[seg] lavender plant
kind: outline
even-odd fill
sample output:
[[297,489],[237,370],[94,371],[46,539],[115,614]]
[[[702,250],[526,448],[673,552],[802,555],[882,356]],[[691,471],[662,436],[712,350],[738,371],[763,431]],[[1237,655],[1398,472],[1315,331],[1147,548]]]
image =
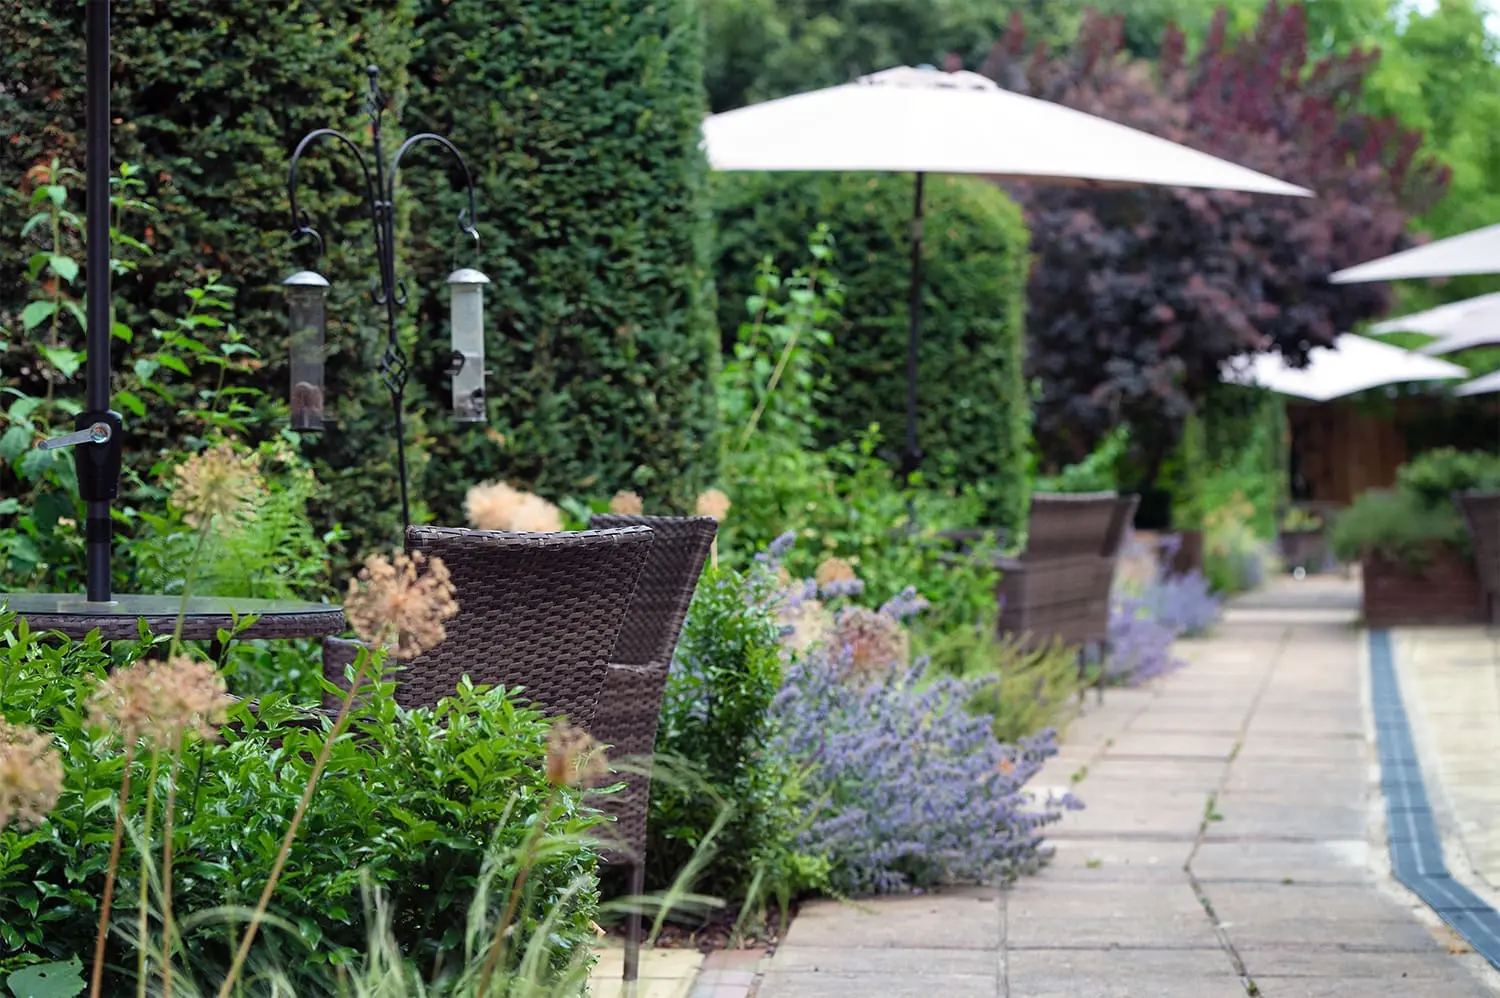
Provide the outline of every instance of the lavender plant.
[[1155,618],[1150,604],[1142,597],[1117,594],[1111,602],[1108,630],[1108,651],[1105,661],[1105,678],[1112,682],[1134,685],[1176,670],[1185,664],[1173,654],[1173,644],[1178,634],[1177,630]]
[[809,767],[808,790],[822,805],[798,842],[803,851],[825,855],[831,861],[831,881],[848,893],[883,893],[947,882],[1005,883],[1038,868],[1047,856],[1040,830],[1080,804],[1073,797],[1034,799],[1022,789],[1056,751],[1056,732],[1048,729],[1013,746],[996,742],[987,719],[968,711],[973,685],[951,677],[927,678],[925,660],[908,669],[891,669],[883,679],[849,682],[850,652],[816,649],[792,666],[771,711],[777,727],[772,750]]
[[1195,636],[1206,632],[1222,615],[1222,601],[1214,594],[1203,572],[1194,570],[1185,574],[1161,575],[1146,586],[1139,599],[1142,609],[1149,618],[1169,629],[1177,636]]

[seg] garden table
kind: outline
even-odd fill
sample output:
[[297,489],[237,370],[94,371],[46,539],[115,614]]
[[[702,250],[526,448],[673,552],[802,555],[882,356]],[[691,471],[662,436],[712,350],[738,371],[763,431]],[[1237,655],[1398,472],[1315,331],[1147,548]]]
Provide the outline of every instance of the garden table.
[[234,631],[236,619],[253,615],[258,619],[235,636],[242,638],[271,638],[324,637],[345,631],[345,616],[341,606],[289,600],[207,597],[190,597],[185,605],[180,597],[149,595],[117,595],[110,603],[93,603],[76,594],[30,593],[0,593],[0,609],[7,609],[26,619],[34,630],[58,631],[72,638],[82,638],[97,629],[104,640],[130,640],[138,636],[138,621],[143,618],[154,635],[169,635],[175,632],[178,619],[182,615],[182,638],[192,640],[216,640],[220,630]]

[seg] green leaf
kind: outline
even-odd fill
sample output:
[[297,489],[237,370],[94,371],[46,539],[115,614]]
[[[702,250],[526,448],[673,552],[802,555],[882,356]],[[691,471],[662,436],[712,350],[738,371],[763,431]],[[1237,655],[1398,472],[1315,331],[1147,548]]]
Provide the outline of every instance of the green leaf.
[[85,988],[82,963],[76,955],[65,961],[54,961],[26,967],[11,974],[6,981],[14,998],[76,998]]
[[184,375],[191,376],[191,371],[183,361],[172,355],[163,353],[157,355],[156,359],[161,366],[177,372]]
[[47,195],[55,205],[60,207],[65,203],[67,195],[67,189],[60,185],[47,185],[44,189]]
[[157,361],[147,358],[138,358],[134,365],[134,371],[137,377],[144,381],[150,381],[161,365]]
[[72,283],[79,273],[79,266],[72,258],[62,254],[53,254],[49,257],[48,264],[52,271],[67,282]]
[[80,368],[85,358],[84,353],[64,348],[54,348],[42,346],[39,351],[53,367],[57,369],[65,378],[71,378]]
[[0,501],[0,515],[12,515],[21,511],[22,507],[20,501],[14,498],[7,498]]
[[56,312],[57,304],[52,301],[34,301],[27,305],[22,313],[22,323],[24,331],[30,331],[49,319]]
[[41,479],[46,472],[52,468],[58,452],[38,449],[30,449],[22,456],[17,467],[18,473],[29,482],[35,482]]
[[133,332],[126,324],[116,321],[112,327],[112,336],[128,343],[133,341],[134,336]]
[[18,425],[11,425],[0,438],[0,458],[8,464],[32,447],[32,433],[25,427]]
[[140,398],[132,392],[126,391],[119,391],[115,396],[115,400],[125,409],[137,417],[144,417],[146,413],[146,407]]

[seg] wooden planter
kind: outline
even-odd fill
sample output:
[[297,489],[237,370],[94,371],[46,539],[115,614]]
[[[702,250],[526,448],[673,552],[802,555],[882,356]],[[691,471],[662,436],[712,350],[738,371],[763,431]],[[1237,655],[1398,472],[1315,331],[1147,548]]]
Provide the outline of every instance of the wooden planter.
[[1493,623],[1500,624],[1500,492],[1486,492],[1472,491],[1458,493],[1455,498],[1467,524],[1473,542],[1477,572],[1484,592],[1488,619]]
[[1371,628],[1428,625],[1459,625],[1483,623],[1486,617],[1483,595],[1475,568],[1457,549],[1436,544],[1421,564],[1411,565],[1373,554],[1363,558],[1363,594],[1362,607],[1365,626]]

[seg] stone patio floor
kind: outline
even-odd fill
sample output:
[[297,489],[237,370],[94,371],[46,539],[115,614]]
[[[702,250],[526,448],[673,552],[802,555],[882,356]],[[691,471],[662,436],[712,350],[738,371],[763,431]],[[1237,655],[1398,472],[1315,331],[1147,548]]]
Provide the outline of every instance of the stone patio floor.
[[[1069,816],[1049,833],[1058,853],[1049,868],[1007,890],[968,889],[859,903],[818,902],[805,905],[759,983],[759,998],[1232,998],[1249,994],[1274,998],[1456,998],[1500,994],[1493,971],[1387,874],[1362,633],[1354,629],[1358,584],[1340,579],[1281,580],[1232,607],[1211,638],[1179,644],[1189,667],[1144,690],[1111,690],[1070,727],[1063,754],[1049,766],[1042,782],[1074,787],[1089,809]],[[1473,773],[1494,773],[1496,751],[1487,743],[1465,763]],[[1474,704],[1500,726],[1496,704]]]

